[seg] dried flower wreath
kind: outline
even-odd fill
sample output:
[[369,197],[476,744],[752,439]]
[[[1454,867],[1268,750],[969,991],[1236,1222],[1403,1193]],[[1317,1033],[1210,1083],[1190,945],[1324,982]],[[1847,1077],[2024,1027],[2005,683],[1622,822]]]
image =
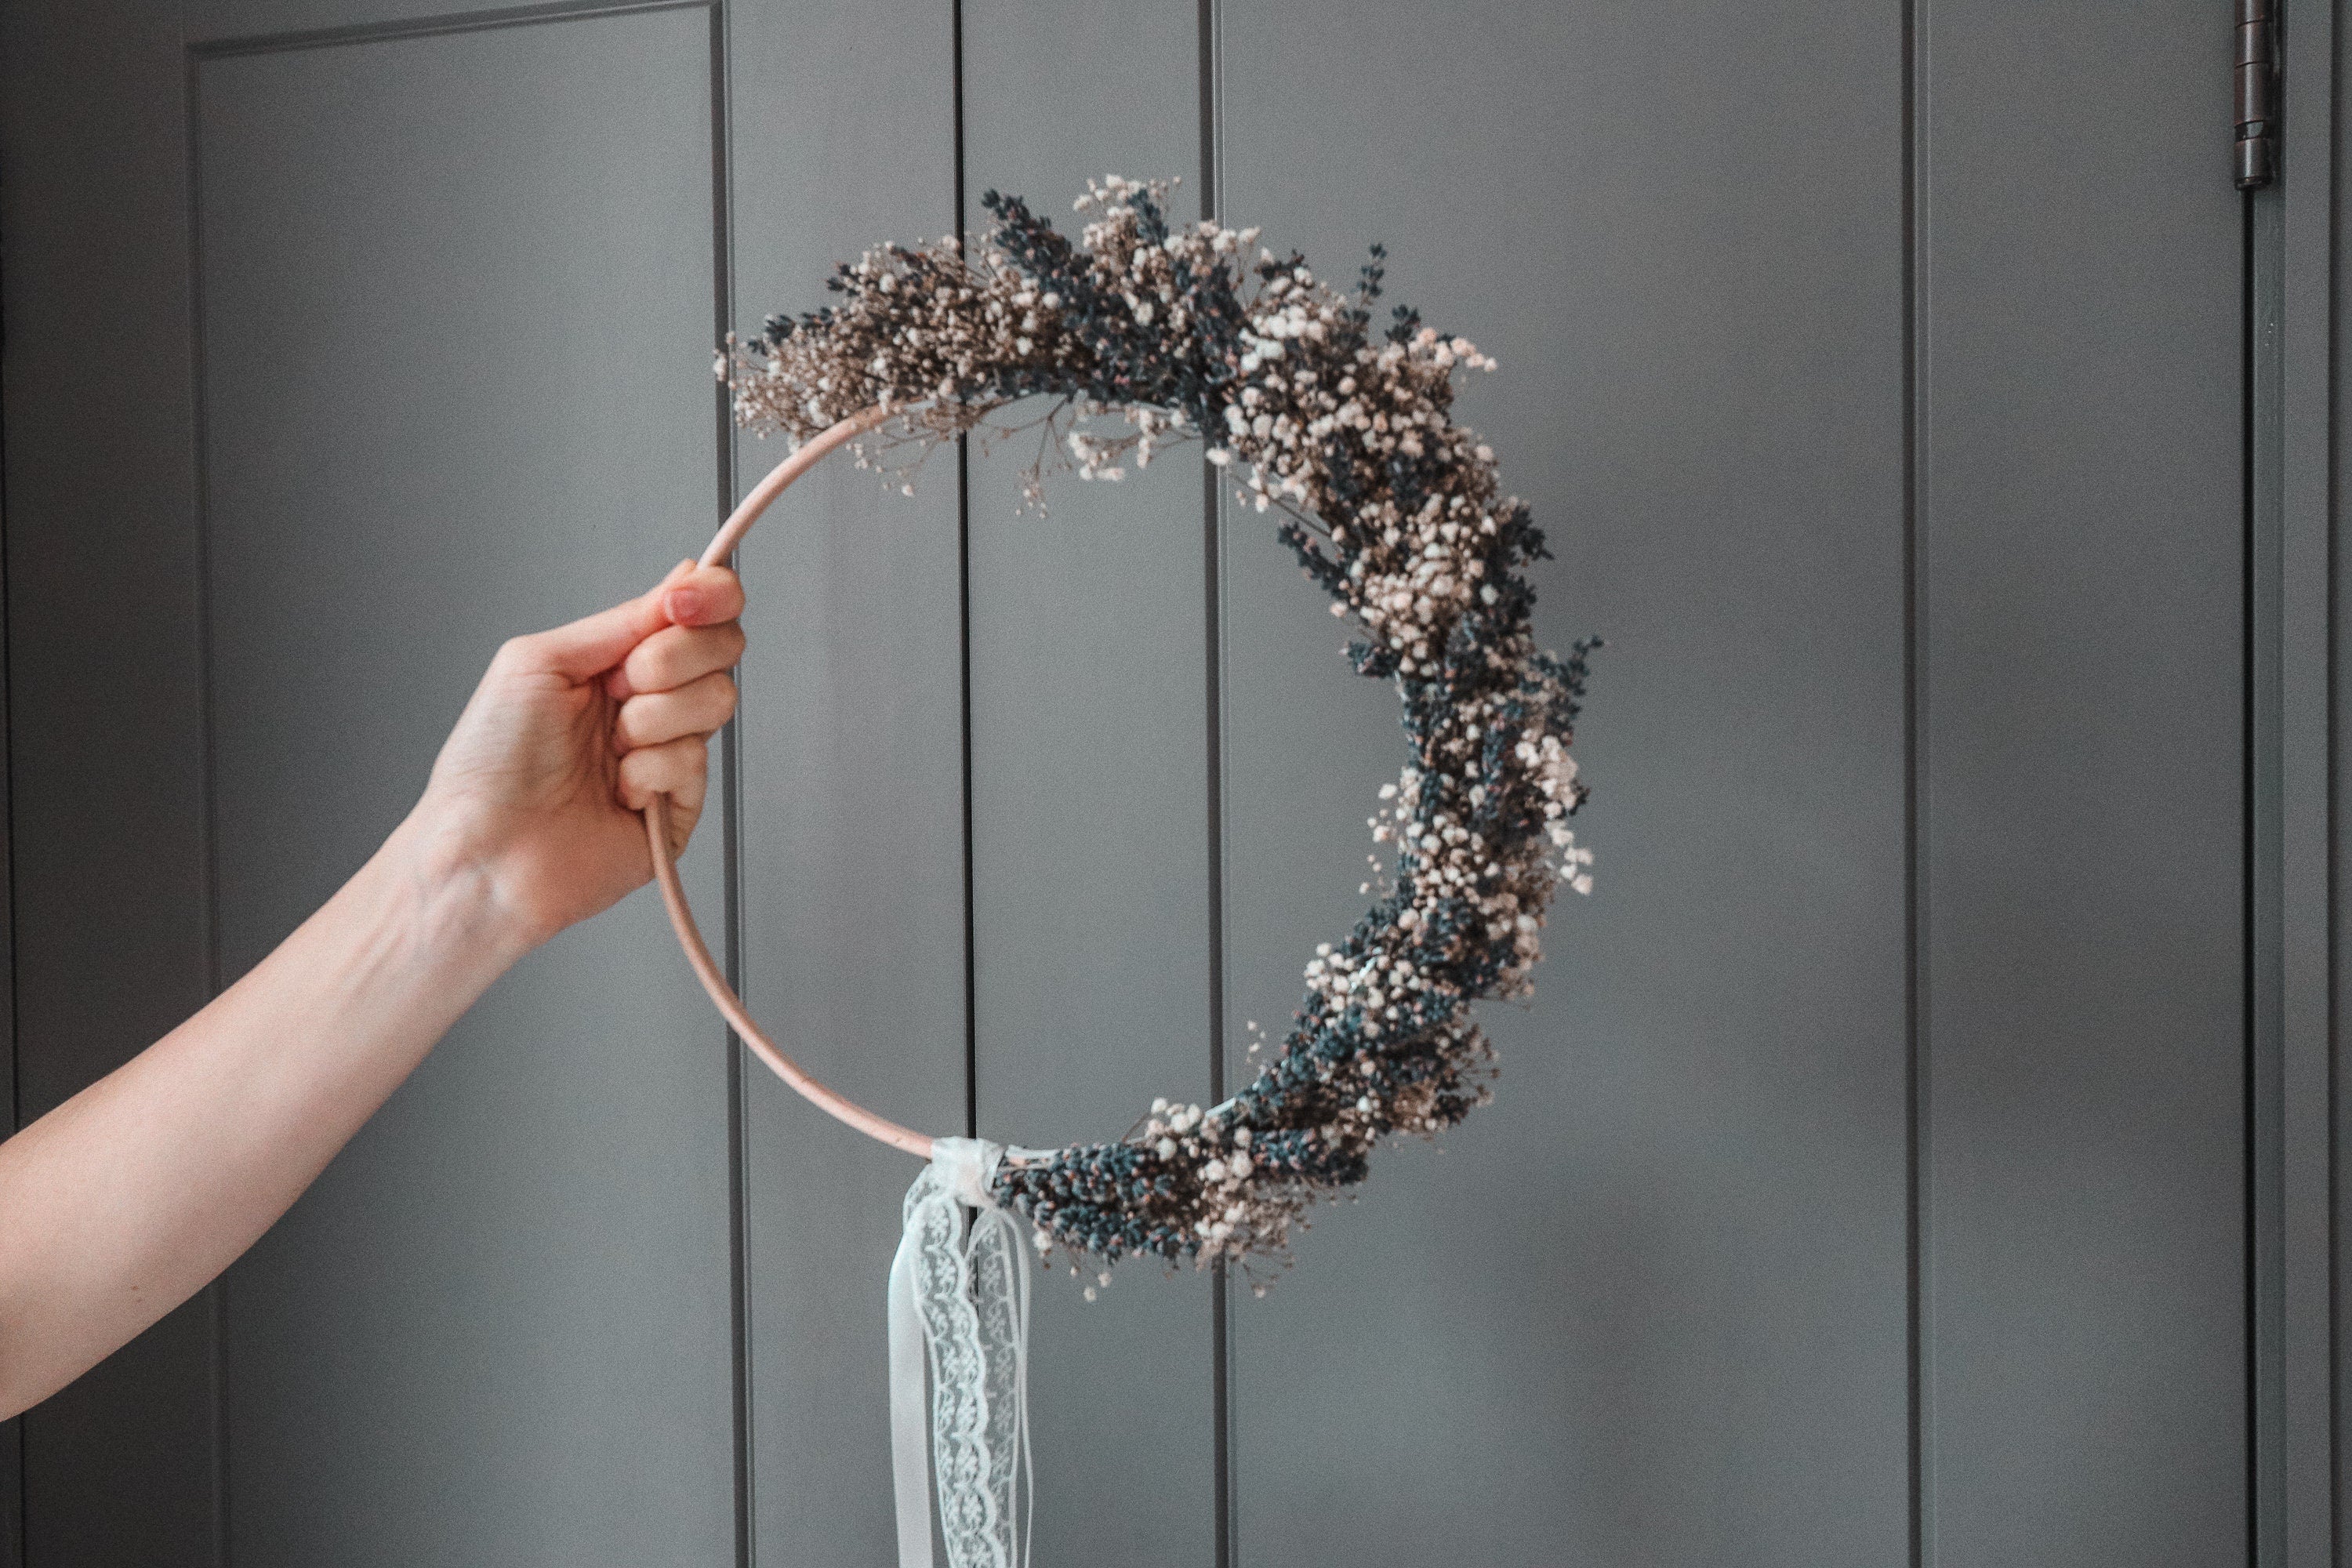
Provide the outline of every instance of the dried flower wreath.
[[[1371,1148],[1391,1132],[1434,1134],[1490,1098],[1493,1051],[1470,1004],[1528,994],[1547,907],[1560,881],[1588,892],[1590,856],[1565,823],[1587,794],[1569,751],[1592,641],[1561,658],[1533,643],[1528,563],[1548,553],[1524,504],[1498,494],[1493,450],[1451,419],[1454,374],[1495,362],[1399,306],[1381,340],[1371,332],[1384,253],[1376,246],[1352,299],[1318,283],[1299,256],[1245,258],[1259,231],[1168,223],[1165,187],[1109,177],[1075,203],[1090,218],[1076,244],[1013,196],[986,195],[993,228],[968,251],[955,240],[874,249],[830,279],[839,303],[799,319],[778,316],[720,359],[740,423],[803,445],[860,419],[858,460],[903,482],[926,450],[967,433],[1005,434],[989,416],[1031,397],[1050,399],[1027,489],[1033,502],[1055,468],[1114,481],[1178,440],[1204,438],[1210,463],[1247,471],[1240,499],[1284,513],[1279,534],[1362,634],[1349,651],[1360,674],[1397,682],[1413,755],[1369,825],[1394,861],[1361,890],[1381,895],[1344,942],[1320,946],[1305,969],[1307,994],[1284,1044],[1244,1089],[1212,1109],[1161,1100],[1121,1140],[1047,1152],[1013,1151],[995,1169],[991,1195],[1031,1222],[1039,1252],[1241,1260],[1280,1255],[1308,1203],[1363,1179]],[[1116,435],[1096,435],[1089,420],[1120,418]]]

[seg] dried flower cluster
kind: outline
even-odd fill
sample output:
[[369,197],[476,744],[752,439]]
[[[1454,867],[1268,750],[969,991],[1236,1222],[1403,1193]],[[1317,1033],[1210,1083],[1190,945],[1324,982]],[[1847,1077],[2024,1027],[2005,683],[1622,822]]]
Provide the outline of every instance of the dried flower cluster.
[[[1495,363],[1401,308],[1381,337],[1370,327],[1381,276],[1380,248],[1348,298],[1318,282],[1298,256],[1246,258],[1257,231],[1167,223],[1164,187],[1109,178],[1076,204],[1091,217],[1076,245],[1013,198],[986,197],[997,225],[968,256],[955,242],[876,250],[837,272],[835,307],[798,320],[779,318],[721,361],[744,423],[799,440],[877,405],[898,413],[890,440],[929,447],[1033,395],[1052,398],[1031,493],[1051,466],[1113,480],[1176,439],[1204,438],[1209,462],[1242,474],[1241,499],[1282,512],[1281,537],[1363,634],[1349,650],[1360,673],[1397,682],[1414,755],[1370,825],[1393,856],[1377,900],[1344,942],[1321,946],[1306,968],[1307,995],[1281,1048],[1244,1089],[1213,1109],[1159,1100],[1125,1139],[1003,1164],[996,1195],[1033,1222],[1040,1251],[1244,1260],[1279,1255],[1308,1203],[1362,1179],[1372,1146],[1392,1132],[1436,1133],[1489,1098],[1492,1050],[1470,1004],[1527,994],[1547,908],[1559,883],[1589,891],[1591,858],[1566,824],[1586,795],[1569,749],[1591,643],[1561,658],[1534,645],[1527,565],[1547,552],[1523,503],[1498,493],[1493,451],[1451,420],[1455,374]],[[1097,437],[1084,423],[1107,415],[1125,421],[1117,437]]]

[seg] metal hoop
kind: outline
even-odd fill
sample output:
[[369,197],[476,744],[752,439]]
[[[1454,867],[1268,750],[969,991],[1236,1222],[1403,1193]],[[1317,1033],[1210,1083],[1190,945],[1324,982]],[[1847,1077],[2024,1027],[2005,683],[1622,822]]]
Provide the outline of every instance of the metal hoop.
[[[771,1070],[810,1102],[847,1125],[880,1142],[929,1161],[933,1140],[869,1110],[820,1082],[781,1049],[757,1024],[712,957],[689,909],[670,847],[668,796],[654,795],[644,814],[654,869],[673,929],[705,992],[741,1039]],[[700,565],[715,565],[728,559],[758,517],[789,487],[830,452],[903,410],[877,407],[836,423],[804,444],[771,471],[728,518],[700,558]]]

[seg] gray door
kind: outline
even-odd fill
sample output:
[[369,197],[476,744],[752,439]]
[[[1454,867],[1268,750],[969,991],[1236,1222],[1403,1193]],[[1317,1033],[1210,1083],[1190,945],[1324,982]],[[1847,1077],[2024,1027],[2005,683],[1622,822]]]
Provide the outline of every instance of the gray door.
[[[2228,21],[2213,0],[2103,7],[1553,3],[619,0],[438,14],[436,0],[18,0],[5,13],[5,469],[14,1094],[21,1123],[130,1054],[266,952],[394,822],[495,643],[626,594],[690,550],[773,454],[731,435],[707,366],[719,332],[820,303],[829,265],[875,242],[975,227],[992,186],[1058,211],[1090,175],[1182,176],[1179,209],[1254,226],[1335,278],[1385,242],[1391,293],[1502,360],[1462,401],[1549,534],[1539,629],[1607,637],[1581,740],[1600,889],[1559,910],[1532,1006],[1489,1010],[1504,1054],[1496,1102],[1435,1148],[1396,1147],[1270,1288],[1129,1265],[1096,1300],[1044,1279],[1035,1325],[1040,1564],[2276,1564],[2333,1562],[2330,19],[2297,16],[2285,181],[2249,200],[2230,187]],[[852,1564],[891,1561],[881,1291],[910,1164],[824,1120],[730,1050],[644,895],[533,957],[477,1009],[283,1223],[215,1289],[17,1426],[0,1561],[63,1564]],[[1307,952],[1354,918],[1371,794],[1398,764],[1392,699],[1348,674],[1331,622],[1257,517],[1183,461],[1018,512],[1020,452],[973,447],[898,497],[838,464],[799,489],[744,552],[753,635],[724,793],[688,873],[753,1007],[818,1075],[908,1123],[1036,1144],[1116,1134],[1154,1094],[1202,1099],[1248,1071],[1246,1023],[1286,1017]]]

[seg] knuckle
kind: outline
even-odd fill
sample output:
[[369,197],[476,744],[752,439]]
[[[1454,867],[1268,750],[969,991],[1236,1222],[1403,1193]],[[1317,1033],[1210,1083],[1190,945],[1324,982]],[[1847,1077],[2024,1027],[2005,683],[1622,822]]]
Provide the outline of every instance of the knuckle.
[[646,639],[632,651],[626,662],[626,671],[632,683],[640,689],[661,689],[671,684],[672,653],[677,645],[670,632],[665,631]]
[[648,715],[645,697],[633,697],[623,704],[614,723],[615,738],[624,750],[632,752],[644,744],[644,737]]

